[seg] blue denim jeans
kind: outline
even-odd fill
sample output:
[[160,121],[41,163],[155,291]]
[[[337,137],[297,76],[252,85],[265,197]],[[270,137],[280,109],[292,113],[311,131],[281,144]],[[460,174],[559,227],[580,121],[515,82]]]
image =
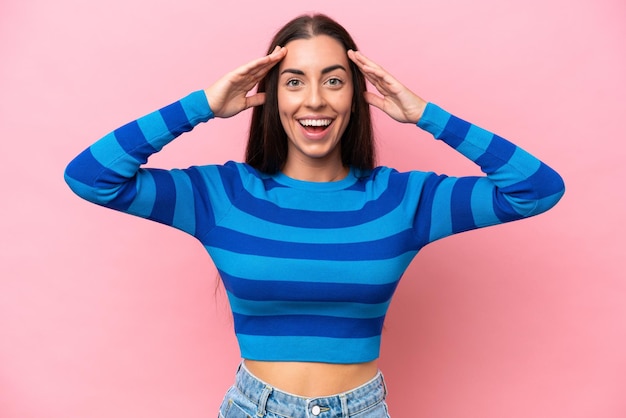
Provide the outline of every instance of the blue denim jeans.
[[370,381],[361,386],[344,393],[331,396],[312,398],[301,397],[277,390],[254,376],[241,363],[236,375],[235,384],[228,390],[220,407],[219,418],[251,418],[255,417],[286,418],[389,418],[385,400],[387,392],[383,377],[380,372]]

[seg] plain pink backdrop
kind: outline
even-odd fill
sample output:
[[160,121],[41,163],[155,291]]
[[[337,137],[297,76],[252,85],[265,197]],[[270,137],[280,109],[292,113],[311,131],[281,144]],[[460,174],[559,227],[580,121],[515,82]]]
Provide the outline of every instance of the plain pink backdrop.
[[[624,249],[626,200],[624,194],[626,63],[626,6],[622,0],[551,1],[443,0],[366,2],[317,0],[306,6],[280,0],[235,2],[118,0],[91,2],[76,0],[3,0],[0,4],[0,125],[2,129],[1,177],[4,181],[0,221],[0,418],[213,417],[239,361],[230,314],[213,265],[198,242],[173,229],[97,207],[75,197],[62,181],[64,167],[75,154],[115,127],[206,86],[224,72],[262,54],[275,30],[293,16],[310,10],[328,13],[346,26],[363,50],[422,96],[467,119],[511,139],[548,162],[564,176],[568,190],[555,209],[534,219],[459,235],[434,243],[419,255],[403,279],[386,321],[380,365],[389,383],[391,412],[394,417],[477,418],[621,418],[626,416],[626,295]],[[455,175],[476,173],[476,168],[411,126],[399,125],[374,112],[381,162],[399,169],[433,170]],[[241,159],[249,112],[232,119],[213,121],[178,140],[149,162],[166,168]]]

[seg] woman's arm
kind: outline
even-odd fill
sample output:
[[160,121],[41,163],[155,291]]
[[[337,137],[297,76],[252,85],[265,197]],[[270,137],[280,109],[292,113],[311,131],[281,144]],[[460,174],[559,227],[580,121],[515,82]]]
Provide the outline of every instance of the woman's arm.
[[421,226],[416,224],[416,228],[423,228],[420,235],[427,238],[428,242],[459,232],[516,220],[536,215],[546,211],[555,205],[564,194],[564,183],[560,175],[544,163],[518,146],[497,135],[450,114],[436,105],[428,103],[417,125],[448,145],[478,165],[487,176],[448,177],[431,175],[425,184],[416,219],[430,218],[427,231]]
[[127,124],[111,132],[86,149],[71,161],[65,170],[65,179],[70,188],[79,196],[91,202],[107,207],[175,226],[190,232],[184,225],[175,225],[176,200],[193,193],[192,180],[185,170],[167,170],[141,168],[150,155],[160,151],[164,146],[181,134],[190,130],[198,124],[206,121],[214,116],[203,91],[197,91],[178,101]]
[[399,122],[416,124],[479,165],[486,176],[482,177],[453,177],[430,175],[424,180],[420,175],[418,190],[409,190],[408,193],[416,193],[415,210],[415,226],[420,243],[424,244],[454,233],[524,218],[544,212],[556,204],[564,193],[564,182],[559,174],[535,157],[503,138],[454,116],[437,106],[424,100],[409,90],[385,70],[359,52],[349,51],[348,54],[378,91],[380,96],[370,92],[365,93],[366,101]]
[[159,152],[163,147],[181,134],[214,117],[231,117],[252,106],[261,105],[264,101],[263,94],[247,94],[274,64],[280,61],[287,51],[278,47],[273,53],[250,62],[228,73],[206,90],[195,92],[172,104],[129,123],[113,131],[89,147],[70,162],[65,171],[65,180],[74,192],[88,201],[111,208],[171,225],[193,234],[197,228],[193,211],[197,210],[194,205],[204,205],[202,209],[208,209],[197,193],[198,189],[206,190],[205,176],[196,169],[173,170],[146,169],[141,167],[153,153]]

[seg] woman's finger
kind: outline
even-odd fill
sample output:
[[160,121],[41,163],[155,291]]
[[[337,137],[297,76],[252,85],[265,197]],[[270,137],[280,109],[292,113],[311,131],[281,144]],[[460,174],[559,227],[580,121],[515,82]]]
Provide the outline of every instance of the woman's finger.
[[269,54],[242,65],[224,76],[205,91],[208,100],[211,105],[215,115],[219,117],[230,117],[250,107],[257,106],[264,103],[265,96],[255,94],[247,95],[267,73],[270,69],[283,59],[287,52],[285,48],[277,47]]
[[369,104],[382,110],[384,110],[384,99],[377,95],[371,92],[365,91],[367,92],[364,92],[365,101]]
[[393,93],[393,85],[399,83],[396,79],[382,67],[358,51],[354,51],[350,50],[348,53],[349,57],[355,62],[365,77],[380,93],[385,95]]
[[265,102],[265,93],[256,93],[246,97],[246,109],[252,107],[258,106],[264,104]]
[[281,60],[283,59],[286,54],[286,49],[278,45],[270,54],[250,62],[239,68],[239,74],[261,78],[275,65]]
[[365,92],[364,96],[366,101],[371,105],[380,109],[399,122],[417,122],[421,116],[426,102],[407,88],[381,66],[376,63],[358,51],[348,50],[348,57],[355,63],[364,76],[376,89],[381,96],[371,92]]

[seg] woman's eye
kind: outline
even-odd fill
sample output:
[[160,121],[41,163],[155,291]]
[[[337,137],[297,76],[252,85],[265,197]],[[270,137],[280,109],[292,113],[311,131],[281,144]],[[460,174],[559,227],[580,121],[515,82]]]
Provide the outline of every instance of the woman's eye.
[[334,87],[338,87],[342,85],[342,80],[338,78],[332,78],[327,81],[327,82],[330,86]]
[[286,85],[289,87],[297,87],[301,85],[300,80],[295,79],[291,79],[287,81]]

